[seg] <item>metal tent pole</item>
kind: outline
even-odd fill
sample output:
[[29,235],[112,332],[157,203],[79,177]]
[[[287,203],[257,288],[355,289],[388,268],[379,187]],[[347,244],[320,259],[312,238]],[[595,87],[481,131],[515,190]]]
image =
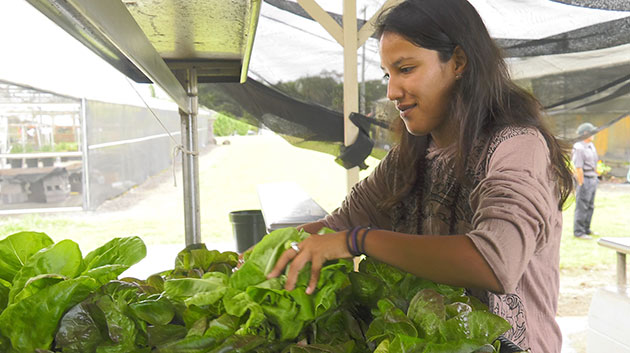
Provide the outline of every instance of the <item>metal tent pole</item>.
[[[351,112],[358,112],[359,104],[358,79],[357,68],[357,35],[356,0],[344,0],[343,9],[343,34],[344,42],[343,46],[344,52],[344,81],[343,85],[344,107],[344,145],[348,146],[355,142],[358,134],[358,129],[349,119]],[[348,170],[346,175],[347,187],[348,193],[359,180],[359,168],[355,167]]]
[[91,210],[90,172],[89,145],[88,127],[87,110],[87,100],[83,97],[81,100],[81,109],[80,113],[81,119],[81,138],[82,166],[82,188],[83,210]]
[[[356,139],[358,134],[358,129],[349,119],[350,113],[358,111],[358,106],[357,59],[358,37],[356,13],[356,0],[344,0],[343,7],[343,26],[341,26],[313,0],[298,0],[298,2],[308,14],[322,26],[344,49],[344,71],[343,75],[344,79],[343,89],[344,105],[344,146],[352,145]],[[359,169],[356,167],[346,171],[347,191],[349,192],[354,184],[359,181]]]
[[[403,0],[387,0],[375,14],[357,32],[356,0],[343,0],[343,26],[339,25],[330,15],[319,6],[315,0],[297,0],[303,9],[329,33],[344,49],[344,83],[343,87],[344,105],[344,145],[348,146],[356,140],[358,133],[358,129],[349,119],[350,113],[358,111],[359,105],[358,78],[357,68],[358,64],[357,57],[357,51],[374,32],[373,25],[381,12],[386,8],[401,2]],[[353,185],[359,181],[359,168],[355,167],[347,171],[347,190],[350,191]]]
[[182,141],[183,148],[182,155],[182,165],[183,183],[184,201],[185,235],[186,246],[201,243],[200,220],[199,185],[198,147],[197,115],[198,113],[198,84],[196,68],[189,68],[181,72],[181,76],[178,75],[182,84],[186,89],[189,105],[189,113],[180,110]]

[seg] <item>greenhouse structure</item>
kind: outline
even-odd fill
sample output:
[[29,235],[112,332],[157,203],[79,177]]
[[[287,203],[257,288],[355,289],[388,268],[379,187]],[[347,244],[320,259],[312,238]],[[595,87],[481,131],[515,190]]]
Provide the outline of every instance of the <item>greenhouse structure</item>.
[[[179,113],[175,104],[157,99],[149,100],[146,106],[101,101],[76,97],[40,89],[26,85],[0,80],[0,214],[71,210],[94,210],[105,201],[123,193],[173,164],[173,149],[180,137]],[[198,131],[200,149],[204,147],[212,137],[213,112],[200,108]]]

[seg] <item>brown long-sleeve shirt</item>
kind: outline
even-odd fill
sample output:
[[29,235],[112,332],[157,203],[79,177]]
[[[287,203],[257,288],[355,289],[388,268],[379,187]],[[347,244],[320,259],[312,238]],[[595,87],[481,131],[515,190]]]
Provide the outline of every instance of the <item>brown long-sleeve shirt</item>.
[[357,226],[371,226],[413,234],[464,234],[469,237],[493,270],[503,289],[503,294],[479,291],[471,292],[488,304],[491,311],[505,318],[513,327],[505,336],[523,348],[530,348],[533,353],[559,353],[561,349],[561,333],[555,320],[559,286],[559,249],[562,225],[562,215],[558,207],[557,187],[552,174],[548,148],[542,135],[534,129],[512,127],[501,130],[485,141],[480,141],[473,153],[474,157],[467,174],[473,182],[469,186],[457,185],[451,164],[452,151],[431,146],[427,156],[427,167],[422,190],[413,189],[395,209],[383,210],[378,205],[396,190],[396,148],[384,158],[372,174],[355,186],[338,209],[322,221],[329,227],[339,230]]

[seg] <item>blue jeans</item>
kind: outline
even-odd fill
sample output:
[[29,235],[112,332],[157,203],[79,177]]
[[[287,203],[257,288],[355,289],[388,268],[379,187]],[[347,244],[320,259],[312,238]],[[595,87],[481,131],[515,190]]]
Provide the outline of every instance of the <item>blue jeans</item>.
[[574,236],[581,236],[591,233],[591,221],[594,209],[594,202],[598,179],[595,177],[584,177],[584,183],[580,186],[578,185],[576,189],[576,201],[574,217]]

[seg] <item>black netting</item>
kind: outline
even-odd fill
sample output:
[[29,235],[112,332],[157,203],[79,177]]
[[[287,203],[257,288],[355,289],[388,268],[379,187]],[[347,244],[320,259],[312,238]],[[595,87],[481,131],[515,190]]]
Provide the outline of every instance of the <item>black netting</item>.
[[[320,105],[305,102],[291,97],[275,88],[263,84],[249,77],[245,84],[231,83],[225,83],[205,84],[200,87],[202,104],[211,105],[211,102],[204,102],[204,92],[213,91],[219,91],[232,101],[232,104],[221,103],[229,111],[231,107],[237,107],[244,109],[240,113],[236,111],[229,112],[254,125],[263,126],[281,135],[294,145],[305,147],[335,154],[338,158],[338,163],[346,168],[358,167],[366,168],[364,161],[373,151],[375,144],[379,150],[374,152],[375,156],[381,157],[391,144],[390,135],[386,132],[389,127],[389,122],[362,115],[354,112],[350,119],[359,129],[359,134],[355,143],[347,147],[343,146],[344,137],[343,114],[339,112]],[[321,148],[321,144],[334,145],[335,149]]]
[[[597,23],[559,33],[550,30],[545,33],[555,33],[538,39],[508,38],[495,38],[513,67],[527,68],[518,83],[536,96],[546,109],[550,124],[558,136],[569,141],[581,138],[576,132],[577,125],[587,121],[599,126],[598,133],[613,127],[605,137],[607,145],[605,157],[625,162],[630,158],[630,129],[625,128],[623,121],[630,111],[630,63],[628,59],[619,59],[625,45],[630,43],[630,17],[615,13],[616,17],[598,18]],[[343,116],[339,105],[310,103],[311,99],[286,89],[286,82],[271,83],[265,80],[265,76],[253,71],[265,84],[251,78],[243,85],[235,83],[213,84],[205,87],[227,97],[233,103],[216,105],[202,99],[201,103],[215,110],[226,111],[252,124],[266,127],[280,134],[295,145],[331,153],[339,157],[339,163],[347,167],[364,165],[362,160],[366,155],[383,156],[393,143],[393,135],[389,129],[390,122],[398,117],[398,112],[387,100],[384,86],[380,88],[380,99],[372,97],[366,111],[352,116],[352,120],[360,129],[359,139],[352,147],[343,148]],[[311,19],[297,2],[284,0],[264,0],[268,4],[281,12],[302,18]],[[615,2],[597,1],[592,4],[602,9],[627,10],[625,6],[615,6]],[[367,63],[378,56],[373,46],[368,48]],[[328,12],[335,21],[341,24],[343,18],[338,13]],[[580,0],[566,0],[567,5],[583,6]],[[335,149],[321,148],[322,144],[335,145]],[[359,29],[365,24],[365,20],[357,19]],[[618,59],[597,60],[610,55]],[[297,79],[289,82],[298,86],[302,83]],[[291,21],[286,17],[283,23],[290,25]],[[287,66],[296,65],[292,60]]]
[[612,0],[551,0],[559,3],[596,9],[608,10],[619,11],[630,11],[630,2],[626,1]]
[[[613,47],[630,42],[630,17],[604,22],[555,35],[533,40],[528,39],[494,38],[502,49],[507,57],[524,57],[542,55],[547,55],[577,52]],[[305,18],[312,19],[297,3],[285,0],[265,0],[265,2],[275,7]],[[627,10],[630,5],[626,2],[620,2],[613,0],[595,2],[604,9]],[[327,12],[333,19],[341,24],[342,15]],[[588,3],[581,0],[566,0],[569,4]],[[357,24],[359,28],[365,24],[365,20],[357,19]]]
[[220,83],[203,85],[202,89],[217,89],[224,93],[258,121],[255,125],[262,124],[274,131],[281,134],[292,136],[301,140],[327,142],[343,142],[343,114],[323,106],[297,100],[273,88],[259,82],[250,77],[244,84],[234,83]]
[[498,45],[503,48],[504,52],[507,57],[522,57],[580,52],[612,47],[628,43],[630,42],[630,17],[628,17],[585,27],[556,35],[534,40],[525,40],[500,38],[496,39]]

